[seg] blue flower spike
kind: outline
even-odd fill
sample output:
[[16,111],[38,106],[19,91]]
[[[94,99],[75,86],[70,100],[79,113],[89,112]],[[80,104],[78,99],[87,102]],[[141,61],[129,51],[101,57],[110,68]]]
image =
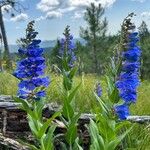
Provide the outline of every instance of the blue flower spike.
[[69,30],[70,32],[69,26],[67,26],[67,33],[64,34],[64,39],[63,37],[60,41],[60,48],[59,52],[62,59],[65,58],[67,58],[68,66],[70,69],[73,68],[77,59],[77,58],[75,54],[75,48],[76,48],[74,43],[73,41],[73,37],[74,36],[70,35]]
[[[45,58],[43,56],[43,50],[39,45],[41,41],[42,40],[38,40],[34,39],[27,47],[23,49],[21,47],[18,51],[19,54],[24,55],[23,59],[18,62],[16,71],[14,72],[14,76],[20,79],[20,83],[18,85],[18,95],[20,98],[29,100],[30,99],[38,100],[46,95],[44,90],[50,83],[50,81],[48,77],[43,77],[45,68],[46,68],[45,62]],[[37,34],[37,32],[34,32],[27,36],[31,36],[35,38]],[[40,90],[41,89],[43,90]]]
[[100,83],[98,83],[97,82],[95,91],[98,97],[101,97],[102,93],[102,89]]
[[115,108],[114,108],[116,113],[120,120],[126,120],[129,115],[129,107],[125,104],[120,105],[115,106]]
[[114,107],[116,113],[120,120],[126,120],[129,114],[129,106],[131,103],[135,103],[137,99],[137,89],[140,83],[139,77],[140,59],[141,54],[141,50],[137,45],[138,40],[139,42],[138,33],[133,31],[131,33],[130,31],[127,41],[128,41],[127,45],[127,49],[123,52],[122,57],[122,69],[117,81],[116,82],[116,86],[119,92],[120,98],[125,102],[122,104],[118,105]]

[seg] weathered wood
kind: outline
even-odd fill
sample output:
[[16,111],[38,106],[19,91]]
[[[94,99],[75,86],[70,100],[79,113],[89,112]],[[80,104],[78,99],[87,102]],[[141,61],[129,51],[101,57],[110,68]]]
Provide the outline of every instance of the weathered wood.
[[[148,116],[144,115],[146,116],[128,116],[127,119],[129,121],[135,123],[143,124],[150,123],[150,116],[146,115]],[[93,118],[94,120],[94,115],[90,114],[82,114],[80,118],[80,121],[83,121],[84,123],[88,123],[91,117],[92,120]]]
[[11,148],[11,149],[16,150],[29,150],[29,148],[25,146],[24,146],[15,140],[11,138],[8,138],[4,136],[0,133],[0,142],[1,144]]
[[150,116],[130,116],[126,119],[129,121],[142,124],[146,123],[150,123]]

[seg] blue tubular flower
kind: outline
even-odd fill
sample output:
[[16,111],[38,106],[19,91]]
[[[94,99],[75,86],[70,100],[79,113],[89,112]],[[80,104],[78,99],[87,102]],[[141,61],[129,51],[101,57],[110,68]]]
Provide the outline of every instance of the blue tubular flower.
[[138,40],[138,36],[137,38],[138,33],[136,32],[134,32],[130,34],[129,35],[128,39],[129,43],[128,45],[130,45],[130,43],[135,43],[131,46],[133,47],[129,46],[128,47],[127,51],[123,52],[123,56],[122,71],[119,77],[117,82],[116,83],[116,87],[118,88],[120,95],[121,98],[127,103],[131,103],[136,101],[137,97],[137,87],[138,87],[140,82],[139,81],[139,75],[138,71],[140,67],[140,65],[139,60],[141,55],[141,51],[139,47],[136,44]]
[[126,120],[129,115],[129,107],[125,104],[121,104],[123,105],[118,105],[114,107],[115,112],[121,121],[122,120]]
[[129,40],[140,39],[136,36],[138,36],[138,32],[132,32],[134,33],[130,33],[129,36]]
[[120,76],[119,80],[116,82],[116,86],[120,91],[121,92],[128,90],[136,89],[136,87],[140,84],[139,80],[138,75],[137,73],[130,73],[126,72],[128,73],[121,73]]
[[101,97],[102,93],[102,89],[100,84],[99,82],[96,86],[96,87],[95,91],[98,97]]
[[138,70],[140,67],[140,63],[139,62],[135,62],[129,63],[131,62],[125,62],[123,65],[122,71],[123,70],[125,72],[134,72],[138,71]]
[[[141,55],[141,51],[139,47],[135,46],[131,48],[127,51],[123,53],[123,58],[126,60],[130,62],[134,62],[139,61]],[[133,46],[133,45],[132,44],[132,46]]]
[[137,87],[138,87],[140,83],[139,78],[139,70],[140,66],[139,59],[140,61],[141,52],[140,48],[136,45],[139,39],[137,36],[139,34],[136,32],[132,32],[134,33],[129,34],[128,38],[128,42],[127,46],[128,46],[127,50],[125,52],[124,51],[122,56],[123,58],[122,67],[121,72],[116,82],[116,86],[119,92],[120,99],[121,98],[124,102],[123,104],[115,106],[115,111],[118,117],[122,120],[126,119],[129,114],[129,106],[131,103],[135,103],[137,99]]
[[135,90],[136,91],[132,90],[128,90],[120,92],[120,97],[128,104],[130,104],[132,102],[136,102],[137,96],[137,91]]
[[75,48],[75,44],[73,42],[73,36],[71,35],[65,35],[65,38],[63,38],[60,40],[60,44],[61,46],[59,52],[62,58],[65,58],[63,57],[67,58],[68,66],[71,68],[75,67],[74,66],[74,64],[77,59],[75,53],[74,54]]
[[[34,39],[31,44],[28,45],[26,49],[19,49],[18,51],[19,53],[24,55],[24,58],[17,63],[17,68],[15,72],[14,71],[14,76],[20,79],[21,80],[19,84],[18,85],[19,90],[18,91],[18,96],[23,99],[32,99],[39,100],[40,98],[45,96],[45,92],[44,89],[48,86],[50,82],[48,77],[39,77],[44,75],[44,69],[46,68],[45,61],[44,57],[42,56],[43,54],[43,49],[39,47],[39,42],[40,44],[41,40],[36,40]],[[30,33],[32,34],[28,36],[36,37],[34,36],[37,35],[37,32],[34,33]],[[43,90],[40,90],[41,89]]]

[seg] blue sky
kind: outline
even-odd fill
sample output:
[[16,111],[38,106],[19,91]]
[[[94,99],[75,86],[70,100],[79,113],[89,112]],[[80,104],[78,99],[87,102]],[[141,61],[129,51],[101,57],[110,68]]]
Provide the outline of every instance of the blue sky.
[[79,37],[79,27],[81,26],[85,27],[87,25],[83,19],[83,15],[87,6],[93,1],[96,5],[100,2],[104,8],[105,6],[105,15],[108,21],[108,34],[115,34],[120,29],[120,25],[123,19],[127,14],[131,12],[135,12],[137,16],[134,19],[135,23],[137,27],[139,26],[142,20],[143,20],[150,24],[150,0],[19,0],[27,9],[20,14],[16,14],[15,18],[10,18],[4,11],[4,19],[6,27],[7,36],[8,38],[9,44],[15,44],[16,40],[24,35],[26,26],[28,22],[32,20],[36,20],[36,28],[39,33],[40,40],[53,40],[57,38],[62,36],[63,31],[66,25],[70,25],[72,34],[76,37]]

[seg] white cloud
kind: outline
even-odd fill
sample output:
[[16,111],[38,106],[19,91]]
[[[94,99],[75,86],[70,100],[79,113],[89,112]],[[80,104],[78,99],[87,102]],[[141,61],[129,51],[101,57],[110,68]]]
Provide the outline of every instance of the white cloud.
[[79,7],[84,7],[88,6],[91,2],[92,1],[94,0],[70,0],[68,1],[70,6]]
[[59,6],[60,5],[60,1],[58,0],[41,0],[37,5],[37,9],[42,10],[40,11],[46,12],[50,10],[52,10]]
[[82,14],[79,12],[75,12],[74,17],[74,19],[77,19],[82,17]]
[[92,3],[94,3],[96,5],[100,4],[104,7],[109,7],[113,5],[113,3],[117,0],[69,0],[69,4],[72,6],[77,7],[86,7],[90,5]]
[[150,17],[150,12],[147,11],[140,14],[142,15],[140,16],[145,17]]
[[29,18],[27,14],[23,13],[20,14],[15,16],[16,17],[11,18],[11,21],[18,22],[25,21]]
[[82,18],[85,12],[86,11],[77,11],[73,14],[75,15],[71,18],[74,19],[78,19]]
[[85,8],[91,4],[92,3],[94,3],[96,5],[101,4],[103,8],[104,7],[110,7],[117,1],[115,0],[41,0],[37,5],[37,9],[38,9],[46,14],[45,15],[40,17],[36,19],[36,21],[40,21],[46,19],[50,19],[62,17],[62,15],[68,12],[73,11],[74,11],[74,16],[71,18],[79,18],[83,16],[83,11],[85,11]]
[[41,16],[37,18],[34,20],[38,22],[47,18],[43,17],[45,16]]
[[94,0],[98,3],[96,4],[100,3],[103,7],[110,7],[117,1],[115,0],[96,0],[98,1]]
[[62,13],[61,12],[51,11],[49,12],[47,12],[45,16],[41,16],[35,19],[35,21],[39,22],[39,21],[43,20],[48,19],[61,18],[62,17]]
[[66,13],[72,11],[74,11],[76,8],[72,6],[72,7],[63,8],[61,9],[57,9],[62,13]]
[[62,13],[57,11],[49,11],[51,12],[47,12],[46,17],[45,15],[46,19],[51,19],[58,18],[62,17]]
[[141,13],[142,20],[145,20],[150,21],[150,11],[146,11]]

